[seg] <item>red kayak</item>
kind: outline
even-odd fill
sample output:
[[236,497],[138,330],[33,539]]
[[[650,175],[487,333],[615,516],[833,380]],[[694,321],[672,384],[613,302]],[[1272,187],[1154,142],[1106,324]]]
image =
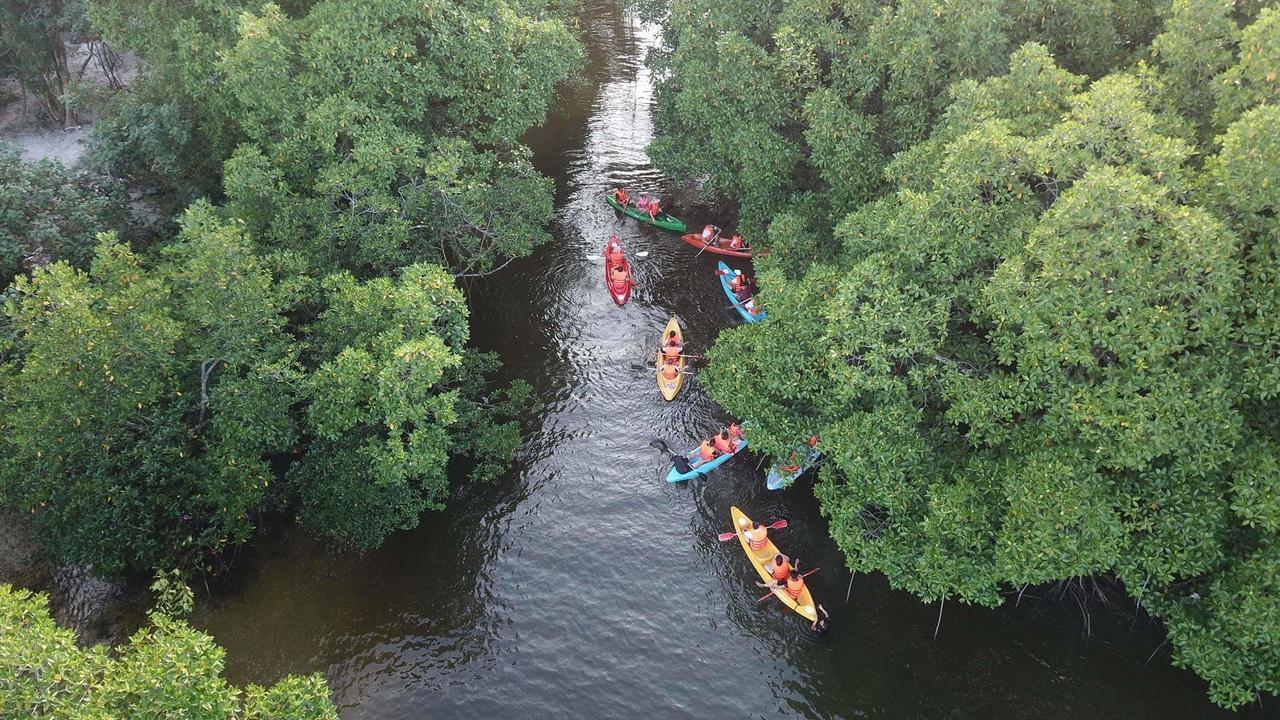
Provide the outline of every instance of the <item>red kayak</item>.
[[752,249],[749,247],[744,250],[734,250],[714,244],[708,244],[704,243],[700,234],[694,233],[681,235],[682,240],[689,244],[706,252],[740,258],[752,258]]
[[603,252],[605,259],[605,279],[609,292],[613,299],[619,306],[623,306],[629,298],[633,284],[630,265],[624,256],[621,261],[620,266],[625,274],[625,278],[617,283],[612,279],[613,275],[614,265],[608,261],[608,252],[610,244],[616,244],[621,251],[621,246],[614,237],[606,245]]

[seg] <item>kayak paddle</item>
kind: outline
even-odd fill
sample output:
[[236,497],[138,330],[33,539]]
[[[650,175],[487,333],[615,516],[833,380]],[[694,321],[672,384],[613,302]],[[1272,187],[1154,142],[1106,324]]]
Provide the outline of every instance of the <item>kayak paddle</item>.
[[656,449],[660,449],[670,455],[674,467],[682,474],[687,474],[693,470],[688,459],[684,456],[673,452],[663,440],[656,438],[648,444]]
[[[773,530],[783,529],[788,527],[788,521],[785,519],[781,519],[766,527]],[[725,542],[736,537],[736,533],[732,531],[718,534],[718,541]]]
[[[775,593],[771,590],[770,592],[760,598],[758,602],[762,602],[767,599],[771,597],[776,597]],[[817,571],[820,568],[814,568],[806,572],[801,575],[801,578],[806,577],[811,574]]]

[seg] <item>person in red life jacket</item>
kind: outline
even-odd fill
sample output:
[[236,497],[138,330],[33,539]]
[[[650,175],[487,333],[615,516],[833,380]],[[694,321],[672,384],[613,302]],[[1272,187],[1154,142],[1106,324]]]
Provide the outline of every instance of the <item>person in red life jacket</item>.
[[736,447],[741,443],[743,436],[742,426],[735,422],[728,426],[728,430],[730,438]]
[[766,527],[757,522],[752,522],[752,528],[741,531],[751,550],[758,552],[766,547],[768,540],[768,531]]
[[733,250],[740,251],[744,251],[748,249],[748,247],[743,241],[740,235],[735,232],[731,237],[728,243],[728,247]]
[[794,451],[791,451],[787,464],[781,465],[779,466],[779,470],[784,474],[791,475],[799,472],[801,468]]
[[[789,558],[779,552],[771,559],[764,564],[765,571],[770,574],[774,582],[784,581],[789,575],[793,567],[798,568],[799,561],[793,566]],[[770,587],[765,583],[756,583],[762,587]]]
[[611,284],[615,286],[619,285],[630,284],[629,276],[628,275],[625,264],[616,264],[611,271]]
[[711,440],[704,440],[699,447],[689,457],[691,467],[696,467],[712,460],[717,456],[715,448]]
[[713,442],[714,446],[718,453],[723,454],[732,454],[736,449],[733,443],[730,439],[729,434],[727,429],[722,429],[720,433],[714,437]]
[[736,295],[748,290],[748,281],[742,273],[740,269],[735,269],[729,283],[730,289]]
[[622,188],[615,188],[612,193],[615,200],[621,207],[625,208],[628,204],[629,196],[626,190]]
[[668,334],[665,340],[665,345],[679,349],[683,349],[683,344],[680,338],[677,334],[675,330],[671,330]]
[[662,212],[661,202],[655,197],[650,198],[646,209],[649,214],[651,220],[656,221],[656,216]]
[[618,265],[623,263],[624,259],[624,255],[616,235],[611,235],[606,248],[606,259],[610,265]]
[[662,372],[662,377],[667,380],[675,380],[678,376],[680,372],[678,364],[670,358],[666,358],[663,363]]
[[678,345],[666,344],[662,350],[665,361],[671,363],[678,363],[681,348]]
[[701,232],[701,240],[704,245],[718,245],[721,232],[721,228],[712,224],[706,224]]

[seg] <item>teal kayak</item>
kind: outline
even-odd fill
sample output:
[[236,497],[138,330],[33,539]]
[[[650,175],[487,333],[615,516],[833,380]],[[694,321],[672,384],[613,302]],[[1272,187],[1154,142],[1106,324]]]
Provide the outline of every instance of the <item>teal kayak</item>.
[[767,317],[764,311],[754,315],[744,307],[745,301],[740,302],[730,288],[730,284],[729,277],[734,273],[724,261],[718,262],[719,277],[723,291],[738,312],[747,323],[755,323]]
[[[744,436],[737,448],[733,453],[721,455],[712,460],[693,467],[689,473],[681,473],[673,466],[666,477],[666,481],[670,483],[682,482],[707,474],[744,450],[748,443]],[[696,449],[690,454],[686,454],[686,457],[698,454]]]
[[766,479],[766,487],[770,490],[778,490],[790,485],[813,466],[822,455],[818,450],[812,450],[809,454],[800,464],[798,469],[792,473],[780,473],[780,467],[775,467],[771,469]]
[[648,212],[640,210],[630,206],[625,207],[619,204],[612,194],[605,194],[605,199],[613,208],[636,220],[667,230],[680,233],[688,232],[684,222],[665,212],[658,213],[656,218],[651,218]]

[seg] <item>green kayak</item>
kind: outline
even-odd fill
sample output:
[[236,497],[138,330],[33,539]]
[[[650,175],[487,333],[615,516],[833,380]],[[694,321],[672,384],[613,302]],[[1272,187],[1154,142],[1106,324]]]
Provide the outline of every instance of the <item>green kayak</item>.
[[648,213],[629,206],[623,208],[611,194],[605,194],[605,199],[613,208],[636,220],[653,225],[660,228],[679,233],[685,233],[687,228],[684,222],[664,212],[658,214],[655,219],[651,219]]

